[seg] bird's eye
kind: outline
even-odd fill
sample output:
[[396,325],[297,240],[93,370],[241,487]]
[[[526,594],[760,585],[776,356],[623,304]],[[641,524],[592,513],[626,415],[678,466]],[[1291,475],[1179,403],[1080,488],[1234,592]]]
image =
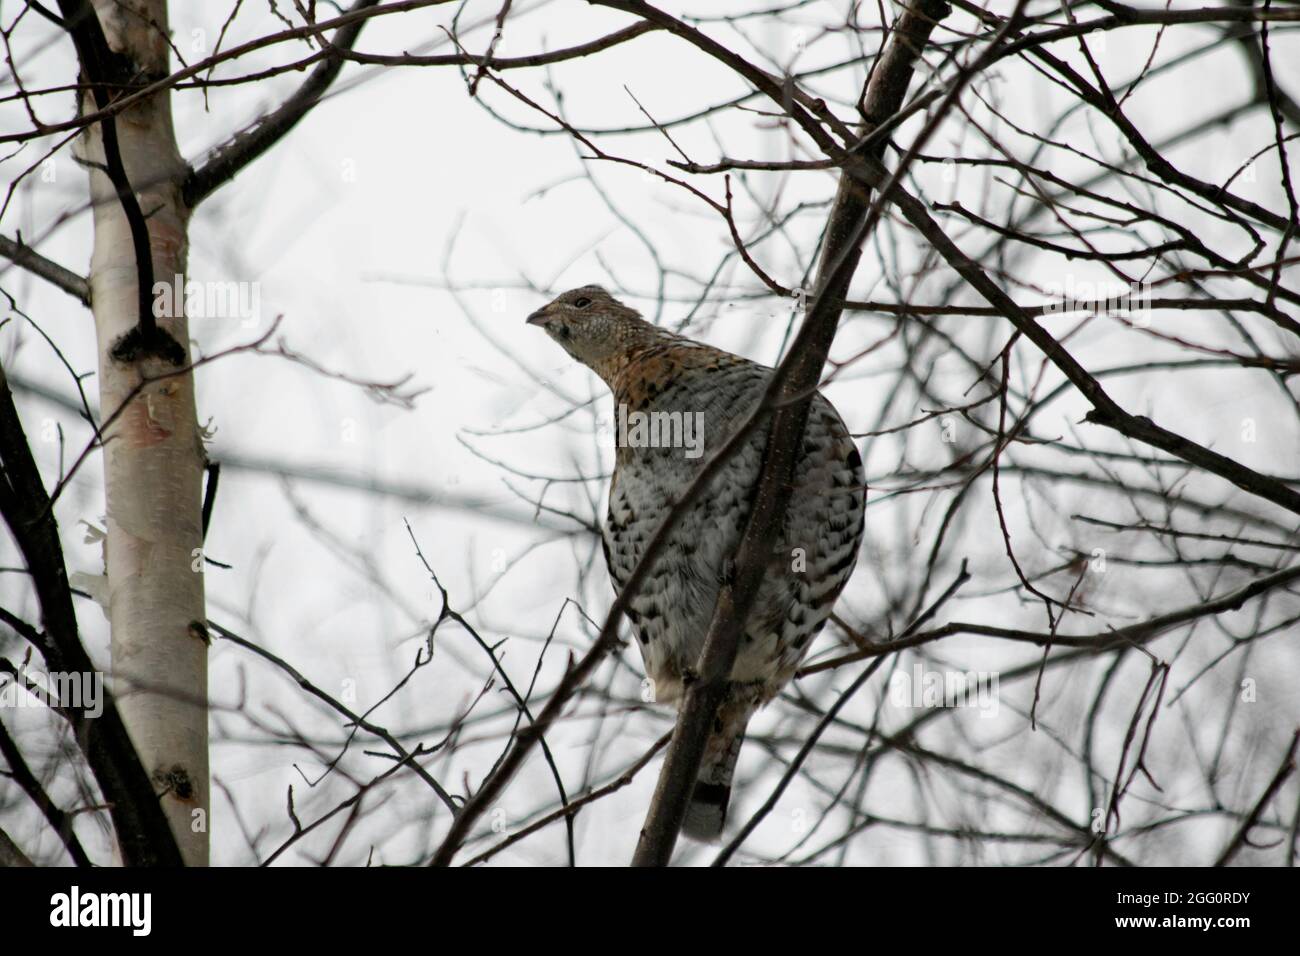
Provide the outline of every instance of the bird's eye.
[[587,297],[580,297],[573,302],[574,308],[581,309],[585,308],[590,305],[592,300]]

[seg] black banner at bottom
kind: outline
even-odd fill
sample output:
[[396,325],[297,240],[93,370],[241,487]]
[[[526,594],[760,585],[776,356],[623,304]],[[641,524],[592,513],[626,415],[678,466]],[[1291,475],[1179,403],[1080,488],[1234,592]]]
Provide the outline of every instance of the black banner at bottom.
[[696,871],[560,872],[487,868],[466,872],[420,869],[339,870],[274,868],[258,870],[0,870],[0,933],[8,943],[56,942],[72,933],[122,943],[150,940],[184,943],[375,943],[383,930],[426,933],[436,942],[444,931],[483,934],[496,944],[513,939],[535,943],[594,928],[605,941],[611,920],[628,932],[664,932],[644,925],[647,919],[680,921],[682,930],[706,921],[736,944],[750,934],[758,942],[772,942],[769,917],[787,920],[788,932],[821,920],[838,931],[871,934],[873,925],[931,940],[937,932],[950,942],[975,934],[1044,930],[1075,940],[1173,934],[1182,941],[1193,933],[1230,945],[1246,933],[1291,931],[1300,884],[1294,870],[1278,869],[837,869],[711,872]]

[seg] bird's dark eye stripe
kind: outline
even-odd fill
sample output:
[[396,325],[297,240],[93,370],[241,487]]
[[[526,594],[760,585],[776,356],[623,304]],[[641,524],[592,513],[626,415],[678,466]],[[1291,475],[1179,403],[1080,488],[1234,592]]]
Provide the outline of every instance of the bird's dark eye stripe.
[[591,304],[591,299],[587,297],[580,297],[574,301],[574,307],[579,309],[587,307]]

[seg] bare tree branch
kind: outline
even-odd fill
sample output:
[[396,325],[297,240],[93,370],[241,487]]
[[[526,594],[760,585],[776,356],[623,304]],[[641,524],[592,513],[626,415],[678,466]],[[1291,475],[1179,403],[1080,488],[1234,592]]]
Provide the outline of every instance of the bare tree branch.
[[[182,186],[182,200],[191,208],[198,206],[202,201],[277,143],[296,126],[298,122],[320,102],[341,71],[347,52],[351,50],[368,20],[358,17],[343,23],[327,43],[321,40],[325,47],[324,59],[319,62],[305,82],[274,111],[260,119],[252,128],[241,133],[217,150],[201,165],[191,170]],[[380,0],[356,0],[346,15],[354,15],[377,5]]]
[[32,248],[22,243],[21,238],[16,241],[0,235],[0,254],[35,275],[49,282],[75,298],[84,306],[90,307],[90,288],[86,279],[35,252]]

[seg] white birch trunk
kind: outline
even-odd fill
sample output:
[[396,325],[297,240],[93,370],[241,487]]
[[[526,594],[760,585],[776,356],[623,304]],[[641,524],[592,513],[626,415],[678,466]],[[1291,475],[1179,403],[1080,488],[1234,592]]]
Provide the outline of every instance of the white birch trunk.
[[[106,596],[111,627],[113,681],[121,714],[147,772],[152,776],[187,865],[208,863],[209,783],[207,724],[207,644],[190,626],[205,621],[201,515],[204,457],[197,422],[192,374],[186,373],[152,383],[106,431],[104,458],[107,503]],[[124,365],[109,354],[115,342],[138,323],[137,276],[129,225],[108,176],[92,168],[89,180],[94,207],[94,244],[90,280],[99,359],[100,408],[106,421],[142,379],[176,370],[158,358]],[[188,213],[179,195],[184,165],[175,141],[168,94],[160,94],[117,115],[117,132],[123,163],[148,222],[155,280],[170,283],[186,269]],[[156,77],[169,72],[166,0],[95,0],[94,4],[111,47]],[[157,320],[190,353],[182,301],[173,316]],[[79,143],[85,157],[103,164],[101,130],[97,124]],[[89,96],[83,108],[94,110]]]

